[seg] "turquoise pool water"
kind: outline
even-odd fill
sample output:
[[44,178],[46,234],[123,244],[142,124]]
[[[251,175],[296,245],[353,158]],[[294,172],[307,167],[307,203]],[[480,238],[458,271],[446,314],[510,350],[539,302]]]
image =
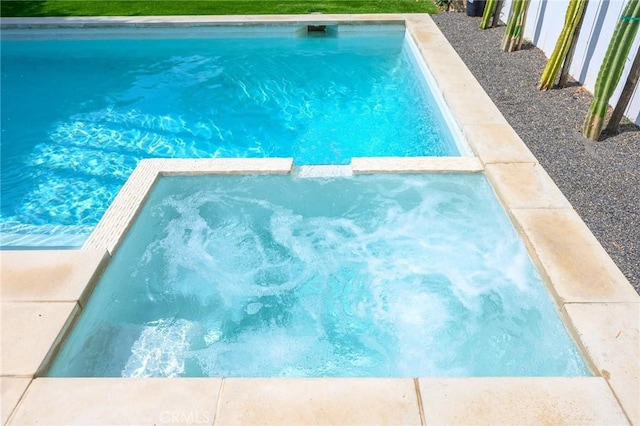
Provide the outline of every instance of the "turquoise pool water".
[[49,372],[48,376],[97,376],[151,377],[206,376],[216,377],[469,376],[577,376],[590,374],[562,323],[522,243],[484,177],[478,174],[426,174],[422,175],[375,175],[338,178],[296,178],[289,176],[222,176],[161,178],[112,261]]
[[206,158],[215,157],[293,157],[296,164],[348,164],[353,156],[447,156],[460,154],[446,121],[415,62],[415,58],[405,38],[403,26],[345,26],[331,29],[325,36],[307,35],[305,27],[212,28],[165,28],[71,29],[53,31],[3,32],[1,51],[2,58],[1,227],[2,245],[80,245],[94,227],[140,159],[152,157]]

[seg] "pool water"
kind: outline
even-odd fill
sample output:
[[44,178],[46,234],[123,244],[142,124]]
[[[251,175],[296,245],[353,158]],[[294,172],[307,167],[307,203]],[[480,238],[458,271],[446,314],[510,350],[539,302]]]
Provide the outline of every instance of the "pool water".
[[280,26],[257,35],[248,29],[219,33],[211,29],[150,28],[122,29],[118,31],[69,29],[42,36],[35,30],[22,37],[3,31],[2,54],[1,228],[3,245],[32,245],[24,235],[39,234],[36,245],[80,245],[92,230],[140,159],[153,157],[176,158],[247,157],[293,157],[296,164],[348,164],[353,156],[447,156],[460,154],[446,121],[417,66],[415,56],[405,39],[404,26],[377,27],[347,27],[324,36],[307,36],[298,28]]
[[142,210],[110,264],[49,371],[48,376],[201,377],[345,377],[504,376],[577,376],[590,374],[561,321],[525,249],[484,176],[477,174],[425,174],[421,175],[366,175],[336,178],[297,178],[289,176],[230,176],[162,177],[156,184]]

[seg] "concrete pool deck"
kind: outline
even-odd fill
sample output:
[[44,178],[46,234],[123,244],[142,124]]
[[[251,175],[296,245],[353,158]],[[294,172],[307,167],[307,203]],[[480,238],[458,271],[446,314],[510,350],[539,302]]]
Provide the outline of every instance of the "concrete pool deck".
[[595,375],[591,377],[542,377],[311,379],[200,378],[196,379],[53,378],[39,377],[82,309],[98,279],[136,215],[150,188],[159,176],[180,174],[299,173],[290,159],[144,160],[139,164],[81,251],[1,251],[2,353],[0,369],[2,394],[1,422],[11,424],[631,424],[640,425],[640,298],[561,192],[501,114],[428,15],[347,15],[79,18],[2,19],[4,27],[144,25],[254,24],[285,23],[404,23],[475,156],[450,158],[355,158],[350,165],[350,173],[484,172],[522,237],[565,322]]

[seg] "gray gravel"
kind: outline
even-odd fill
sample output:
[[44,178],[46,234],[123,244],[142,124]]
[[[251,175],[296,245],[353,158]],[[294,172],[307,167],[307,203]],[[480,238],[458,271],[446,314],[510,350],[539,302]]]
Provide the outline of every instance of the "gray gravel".
[[525,44],[520,52],[504,53],[499,47],[505,26],[486,30],[479,30],[480,18],[470,17],[463,13],[447,12],[432,16],[436,23],[511,125],[543,166],[636,290],[640,295],[640,129],[626,120],[621,127],[621,133],[594,142],[582,137],[580,129],[592,98],[591,94],[574,81],[566,88],[540,92],[536,86],[546,62],[544,53],[530,44]]

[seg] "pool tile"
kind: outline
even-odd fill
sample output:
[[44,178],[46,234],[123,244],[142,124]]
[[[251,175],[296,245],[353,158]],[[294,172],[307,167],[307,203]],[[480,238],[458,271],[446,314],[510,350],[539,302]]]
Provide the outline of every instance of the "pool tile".
[[443,34],[440,30],[437,25],[429,15],[423,14],[421,15],[408,15],[405,20],[405,25],[408,29],[412,31],[419,30]]
[[565,304],[564,309],[570,322],[591,360],[602,376],[607,380],[633,425],[640,425],[640,303],[591,303],[589,304]]
[[109,257],[107,251],[97,250],[12,250],[0,252],[1,274],[0,279],[1,297],[3,302],[20,301],[66,301],[73,302],[78,301],[83,305],[97,279],[108,263]]
[[570,302],[637,302],[639,297],[628,281],[573,209],[512,209],[511,212],[531,248],[532,254],[542,273],[552,285],[551,290],[560,305]]
[[122,378],[38,378],[33,381],[8,424],[19,425],[45,424],[68,425],[197,424],[213,424],[222,379],[202,379]]
[[441,33],[436,34],[429,31],[417,29],[413,35],[419,50],[425,61],[457,123],[463,130],[466,125],[491,124],[509,125],[507,121],[459,56]]
[[437,49],[438,51],[444,49],[451,49],[451,48],[443,34],[437,29],[418,27],[413,27],[411,33],[412,37],[419,49]]
[[223,159],[168,159],[163,162],[160,172],[164,175],[176,175],[219,174],[289,174],[293,165],[293,158],[225,158]]
[[84,245],[82,249],[93,249],[106,250],[112,254],[117,246],[124,237],[126,231],[130,226],[156,180],[163,165],[166,160],[162,159],[143,159],[138,164],[121,189]]
[[241,24],[246,22],[255,23],[263,22],[266,23],[303,23],[324,22],[347,23],[352,21],[361,22],[375,21],[376,23],[383,22],[392,22],[403,23],[403,16],[400,14],[334,14],[312,13],[310,14],[263,15],[213,15],[191,16],[141,17],[132,17],[129,19],[140,22],[157,22],[170,21],[175,22],[180,20],[187,22],[226,23],[232,22]]
[[463,128],[463,133],[472,149],[484,164],[495,163],[521,163],[523,162],[534,163],[538,162],[534,156],[510,125],[502,124],[485,124],[483,125],[468,125]]
[[150,26],[161,24],[171,26],[187,26],[207,24],[230,24],[237,25],[267,23],[298,23],[302,24],[318,22],[329,23],[347,23],[351,21],[361,22],[390,23],[396,23],[400,24],[404,22],[404,15],[400,14],[320,14],[272,15],[196,15],[160,16],[138,16],[122,17],[110,16],[88,17],[65,17],[63,21],[59,18],[55,17],[25,18],[2,18],[2,24],[4,28],[29,28],[34,26],[43,27],[99,27],[122,25],[130,25],[135,27]]
[[297,167],[292,170],[292,177],[301,178],[333,177],[348,177],[353,175],[352,170],[350,166],[338,165],[312,165],[308,166],[301,166]]
[[224,379],[216,423],[222,425],[288,424],[292,425],[317,424],[343,424],[356,425],[387,424],[420,425],[420,413],[413,379],[344,379]]
[[419,380],[426,425],[570,425],[574,424],[613,425],[629,424],[625,416],[604,379],[596,377],[557,378],[453,378],[449,379],[423,378]]
[[568,244],[591,245],[599,245],[598,241],[577,213],[572,209],[513,209],[513,213],[529,239],[533,239],[537,245],[564,245]]
[[385,14],[353,14],[347,15],[335,14],[334,16],[340,17],[341,22],[356,21],[370,21],[378,23],[390,22],[391,23],[397,22],[398,23],[404,23],[406,15],[402,14],[387,13]]
[[476,124],[508,124],[506,120],[487,94],[480,86],[476,88],[469,86],[454,86],[443,88],[443,93],[445,100],[451,111],[458,125],[462,128],[467,125]]
[[495,124],[508,125],[507,121],[493,103],[477,80],[445,37],[439,30],[423,29],[419,27],[411,30],[412,36],[425,63],[451,110],[458,124],[462,128],[468,124]]
[[[419,50],[426,63],[427,67],[434,78],[438,87],[444,92],[451,90],[474,90],[480,92],[484,91],[473,75],[466,67],[463,61],[453,49],[447,44],[446,39],[442,40],[437,36],[429,35],[434,41],[429,41],[424,35],[422,42],[414,37]],[[473,102],[473,97],[469,99]]]
[[[412,39],[420,52],[427,61],[428,68],[435,67],[438,69],[443,69],[438,67],[438,62],[445,65],[453,70],[455,65],[465,64],[461,58],[449,43],[445,36],[438,30],[433,30],[429,28],[421,28],[417,27],[410,30]],[[464,72],[472,76],[474,75],[468,70]]]
[[490,164],[486,165],[487,176],[504,204],[508,208],[571,208],[571,205],[543,168],[537,163],[510,163],[506,164]]
[[1,411],[0,420],[3,425],[5,424],[31,381],[31,378],[2,377],[0,378],[1,398],[0,397]]
[[478,159],[474,157],[359,157],[357,158],[352,158],[351,167],[354,173],[408,173],[431,172],[479,172],[483,170],[482,166]]
[[[473,106],[476,99],[482,99],[484,91],[478,84],[472,74],[465,69],[461,69],[455,65],[455,61],[441,61],[433,58],[426,60],[430,63],[429,69],[433,77],[445,100],[455,94],[456,92],[463,91],[470,93],[474,92],[475,94],[469,97],[470,106]],[[495,116],[493,117],[473,117],[473,121],[470,121],[471,124],[481,124],[484,122],[491,122],[500,124],[504,124],[501,116]],[[460,128],[464,127],[458,119]],[[438,53],[433,56],[442,56],[442,54]],[[467,123],[470,117],[467,117]],[[452,103],[448,102],[449,106]]]
[[[456,122],[461,129],[468,125],[493,124],[508,125],[507,121],[452,47],[448,44],[442,45],[438,42],[417,43],[419,50],[425,61],[455,119]],[[434,40],[438,40],[437,36],[431,35]]]
[[[159,24],[171,26],[186,26],[208,24],[230,24],[237,25],[266,23],[282,23],[303,24],[319,22],[326,23],[347,23],[353,21],[364,23],[368,22],[383,23],[403,23],[403,14],[323,14],[316,14],[258,15],[196,15],[165,16],[99,17],[66,17],[63,25],[80,27],[120,25],[126,24],[138,27],[158,25]],[[14,28],[19,25],[23,27],[36,25],[41,26],[61,26],[60,18],[3,18],[3,26]]]
[[16,302],[14,303],[2,303],[1,311],[2,321],[1,327],[2,333],[2,362],[0,366],[0,375],[5,376],[15,376],[32,377],[51,355],[50,349],[59,343],[62,332],[66,330],[79,311],[78,303],[72,302],[34,303],[30,302]]

